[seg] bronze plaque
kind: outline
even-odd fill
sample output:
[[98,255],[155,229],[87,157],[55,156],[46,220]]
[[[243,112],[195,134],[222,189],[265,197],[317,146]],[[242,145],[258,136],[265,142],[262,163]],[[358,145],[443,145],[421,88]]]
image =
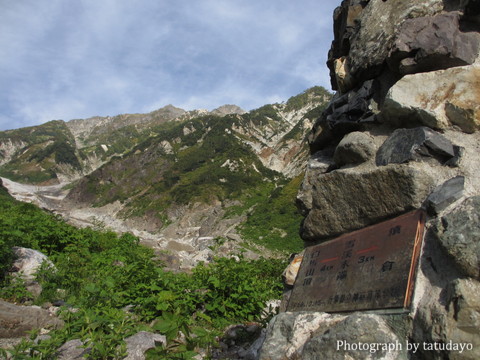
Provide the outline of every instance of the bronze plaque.
[[416,268],[423,238],[425,215],[423,211],[419,210],[345,235],[331,241],[307,248],[287,307],[287,311],[311,311],[334,312],[396,308],[406,308],[410,306]]

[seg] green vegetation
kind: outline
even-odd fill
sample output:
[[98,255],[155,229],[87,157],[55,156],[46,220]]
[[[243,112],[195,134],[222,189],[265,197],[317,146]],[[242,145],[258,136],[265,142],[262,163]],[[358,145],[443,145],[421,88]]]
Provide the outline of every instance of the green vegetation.
[[299,252],[303,246],[302,240],[299,235],[299,227],[303,218],[296,208],[295,203],[296,194],[300,186],[303,176],[298,176],[282,186],[278,186],[271,192],[260,201],[256,199],[256,204],[248,214],[247,221],[240,228],[240,232],[244,238],[253,242],[264,246],[271,249],[280,250],[291,252]]
[[[141,330],[151,331],[167,336],[167,345],[150,350],[149,359],[191,359],[199,348],[207,351],[216,345],[216,337],[230,324],[251,321],[267,322],[262,313],[267,301],[281,296],[280,275],[286,264],[276,259],[245,260],[240,253],[236,258],[218,258],[207,264],[201,263],[189,273],[174,273],[164,270],[151,250],[139,245],[139,239],[130,234],[119,235],[103,229],[78,229],[63,222],[61,218],[40,210],[33,205],[16,202],[0,185],[0,299],[41,305],[47,302],[62,301],[66,304],[60,313],[66,325],[61,329],[50,332],[51,338],[37,343],[25,340],[11,352],[14,359],[53,359],[57,348],[70,339],[81,339],[91,350],[88,356],[92,359],[115,359],[126,355],[123,339]],[[125,205],[122,216],[132,218],[139,217],[163,226],[169,223],[169,208],[187,206],[195,202],[237,204],[226,209],[226,218],[244,214],[247,219],[237,230],[245,241],[242,247],[261,246],[283,252],[298,252],[303,246],[297,231],[302,218],[295,207],[295,197],[303,176],[290,179],[264,166],[247,142],[258,142],[261,137],[286,131],[290,126],[280,115],[282,111],[298,111],[314,101],[323,101],[331,96],[324,88],[314,87],[282,104],[265,105],[246,114],[221,116],[208,115],[185,120],[167,121],[158,113],[142,124],[137,124],[142,114],[118,115],[116,123],[107,123],[83,139],[84,146],[78,150],[73,136],[63,121],[53,121],[40,126],[0,132],[0,140],[16,142],[19,149],[10,162],[0,168],[0,174],[20,182],[39,183],[55,179],[60,165],[65,164],[78,171],[91,157],[108,162],[88,176],[71,185],[70,199],[94,206],[102,206],[118,200]],[[48,255],[56,269],[43,267],[36,278],[44,289],[38,299],[27,291],[24,280],[7,275],[13,259],[12,246],[23,246],[39,250]],[[295,140],[306,146],[304,124],[301,120],[281,141]],[[322,103],[304,115],[303,119],[316,120],[326,105]],[[218,238],[214,247],[221,246],[224,239]]]
[[316,86],[306,90],[300,94],[292,97],[287,100],[286,105],[285,111],[291,111],[298,110],[302,108],[312,101],[313,98],[318,98],[322,99],[324,98],[328,99],[333,95],[324,88],[320,86]]
[[66,164],[77,170],[81,170],[81,165],[76,153],[75,141],[71,133],[63,121],[56,120],[37,126],[18,129],[0,132],[0,141],[9,141],[21,147],[13,157],[11,161],[0,167],[0,175],[16,181],[27,183],[40,183],[57,178],[56,171],[57,164]]
[[[250,194],[265,183],[272,183],[279,174],[264,167],[250,148],[228,131],[239,118],[233,117],[204,116],[184,122],[162,125],[163,131],[136,146],[122,158],[114,159],[81,181],[72,194],[78,193],[88,202],[90,198],[95,206],[101,206],[116,200],[127,201],[125,216],[143,215],[148,212],[155,213],[159,219],[165,219],[165,211],[173,204],[185,205],[197,201],[208,203],[216,200],[235,199],[245,194]],[[172,153],[167,155],[162,144],[168,141],[172,146]]]
[[[92,349],[88,356],[92,359],[114,359],[126,354],[123,339],[141,330],[153,331],[165,335],[168,341],[167,346],[154,349],[149,356],[153,359],[189,359],[196,354],[195,350],[199,347],[207,350],[216,345],[215,338],[228,324],[250,321],[261,321],[262,310],[269,299],[279,298],[281,294],[280,274],[285,265],[282,261],[261,259],[256,261],[220,257],[209,264],[199,264],[190,274],[184,273],[177,274],[165,271],[154,259],[152,251],[138,244],[138,239],[130,234],[119,236],[109,231],[97,231],[90,229],[78,229],[65,223],[59,218],[28,204],[20,203],[13,199],[0,186],[0,298],[22,301],[31,297],[20,282],[13,281],[5,274],[12,261],[11,246],[16,245],[30,247],[46,253],[55,265],[56,269],[44,267],[37,277],[43,288],[42,294],[34,303],[41,304],[47,301],[63,300],[68,304],[60,313],[66,325],[61,329],[50,331],[51,338],[37,343],[25,340],[12,351],[15,359],[52,359],[58,346],[71,339],[80,339]],[[180,332],[186,337],[180,341]],[[72,313],[71,307],[79,309]]]
[[254,124],[258,125],[262,125],[266,124],[271,120],[279,122],[281,120],[276,109],[275,109],[274,105],[268,104],[244,114],[241,116],[246,120],[251,120]]

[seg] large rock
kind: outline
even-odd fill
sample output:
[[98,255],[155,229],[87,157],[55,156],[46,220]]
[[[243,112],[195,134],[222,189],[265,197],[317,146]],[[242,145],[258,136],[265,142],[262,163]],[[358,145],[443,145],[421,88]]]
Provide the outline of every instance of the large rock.
[[473,360],[480,359],[480,283],[469,279],[456,279],[447,287],[448,299],[447,305],[448,313],[446,336],[453,344],[471,344],[471,348],[463,351],[449,351],[449,359],[456,360]]
[[91,348],[85,348],[82,341],[78,339],[73,339],[75,340],[70,340],[65,343],[59,348],[57,350],[57,360],[81,360],[86,358],[91,351]]
[[394,126],[406,126],[423,125],[438,129],[443,129],[453,126],[457,126],[463,131],[469,133],[477,131],[480,127],[480,65],[474,65],[403,76],[389,91],[379,115],[380,120]]
[[359,164],[367,161],[373,157],[376,151],[376,148],[373,139],[369,134],[361,132],[353,132],[346,135],[340,142],[335,150],[334,156],[334,160],[337,166],[342,166],[348,164]]
[[266,338],[260,352],[259,360],[283,360],[298,359],[306,342],[311,338],[312,334],[320,329],[327,330],[329,326],[334,325],[346,317],[342,315],[333,315],[325,313],[315,313],[309,312],[289,313],[279,313],[272,319],[268,325]]
[[398,337],[385,321],[380,315],[354,313],[344,320],[330,327],[325,332],[325,329],[316,332],[312,338],[308,340],[304,346],[301,359],[318,359],[341,360],[347,359],[364,360],[384,359],[387,360],[406,359],[407,355],[405,339]]
[[437,215],[443,210],[453,203],[458,200],[463,196],[465,183],[465,176],[458,176],[448,180],[434,190],[429,196],[426,201],[426,208],[429,214],[433,216]]
[[154,348],[159,345],[166,345],[167,341],[165,336],[163,335],[153,333],[144,331],[142,331],[125,339],[127,350],[127,355],[123,360],[143,360],[146,358],[144,354],[148,350]]
[[312,208],[305,219],[301,231],[301,235],[304,240],[313,241],[325,239],[364,227],[419,207],[433,188],[433,179],[427,174],[406,165],[389,165],[384,167],[360,170],[359,168],[343,169],[331,172],[311,180],[313,204]]
[[304,178],[302,182],[301,187],[297,194],[296,203],[297,207],[302,215],[306,216],[312,208],[313,204],[312,192],[313,186],[312,185],[316,178],[326,173],[333,164],[333,160],[331,156],[318,152],[312,156],[308,162],[307,167]]
[[36,250],[31,249],[22,247],[14,247],[13,251],[16,258],[12,266],[12,272],[20,276],[26,281],[34,281],[36,273],[42,265],[45,262],[48,267],[54,268],[53,263],[49,260],[47,256],[40,252]]
[[30,331],[34,329],[49,328],[57,328],[62,326],[63,322],[57,318],[51,315],[48,311],[36,306],[19,306],[0,300],[0,338],[10,338],[24,336]]
[[458,207],[448,214],[444,216],[437,222],[435,234],[440,245],[461,271],[465,275],[473,278],[480,279],[480,196],[476,196],[466,200]]
[[445,69],[452,67],[472,64],[476,59],[478,55],[480,39],[480,34],[475,32],[462,32],[460,24],[461,13],[455,11],[434,16],[408,19],[401,25],[388,61],[391,69],[404,75],[413,73]]
[[[406,359],[405,339],[399,337],[396,332],[403,332],[404,325],[396,326],[390,326],[392,321],[388,321],[388,316],[384,317],[378,315],[354,313],[352,315],[330,314],[319,312],[299,312],[297,313],[281,313],[274,317],[269,324],[265,341],[261,350],[259,360],[280,360],[301,359],[305,360],[328,359],[387,359],[391,360],[398,359]],[[371,352],[371,344],[391,344],[396,347],[389,351],[381,348]],[[359,345],[363,350],[358,350]]]
[[[435,15],[443,10],[444,4],[443,0],[413,1],[384,1],[378,0],[362,1],[350,0],[343,2],[340,8],[335,11],[334,18],[335,37],[329,54],[328,65],[330,69],[333,89],[338,89],[335,74],[335,60],[343,56],[347,57],[344,71],[348,73],[351,88],[364,81],[376,77],[381,73],[396,37],[396,29],[407,19]],[[350,89],[346,86],[342,92]]]

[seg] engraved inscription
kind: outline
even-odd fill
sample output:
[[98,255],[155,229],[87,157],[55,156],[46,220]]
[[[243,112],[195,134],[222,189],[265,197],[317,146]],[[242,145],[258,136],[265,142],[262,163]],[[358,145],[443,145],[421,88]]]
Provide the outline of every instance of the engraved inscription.
[[288,311],[312,310],[330,312],[409,307],[412,287],[408,279],[414,279],[415,264],[421,246],[414,246],[423,239],[424,216],[422,211],[415,211],[397,218],[345,235],[339,238],[307,249],[287,308]]

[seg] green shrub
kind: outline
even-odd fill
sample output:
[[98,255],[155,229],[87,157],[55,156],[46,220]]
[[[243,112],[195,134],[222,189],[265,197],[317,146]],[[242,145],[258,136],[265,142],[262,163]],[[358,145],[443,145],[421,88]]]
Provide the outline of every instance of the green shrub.
[[[61,313],[66,325],[62,329],[51,331],[51,338],[37,344],[25,341],[11,351],[18,358],[51,359],[57,348],[66,341],[80,338],[91,351],[88,356],[93,359],[111,359],[121,357],[125,350],[123,339],[140,330],[148,330],[167,335],[168,346],[152,350],[152,358],[190,358],[196,354],[195,349],[199,346],[205,349],[213,347],[216,337],[227,324],[250,321],[261,321],[262,310],[269,299],[280,298],[282,289],[280,277],[285,263],[279,260],[246,260],[241,257],[215,259],[211,264],[200,264],[189,273],[174,273],[163,270],[153,259],[153,252],[139,244],[139,239],[130,234],[118,235],[108,230],[78,229],[65,223],[58,217],[30,205],[15,201],[0,188],[0,254],[6,262],[4,269],[10,266],[9,246],[19,244],[46,252],[54,263],[56,270],[44,266],[36,277],[44,289],[37,302],[64,300],[69,306]],[[29,297],[21,283],[4,280],[0,296],[14,301]],[[179,341],[180,330],[185,336],[185,341]],[[80,310],[74,312],[67,310],[72,306]],[[125,307],[130,308],[132,313],[125,311]]]

